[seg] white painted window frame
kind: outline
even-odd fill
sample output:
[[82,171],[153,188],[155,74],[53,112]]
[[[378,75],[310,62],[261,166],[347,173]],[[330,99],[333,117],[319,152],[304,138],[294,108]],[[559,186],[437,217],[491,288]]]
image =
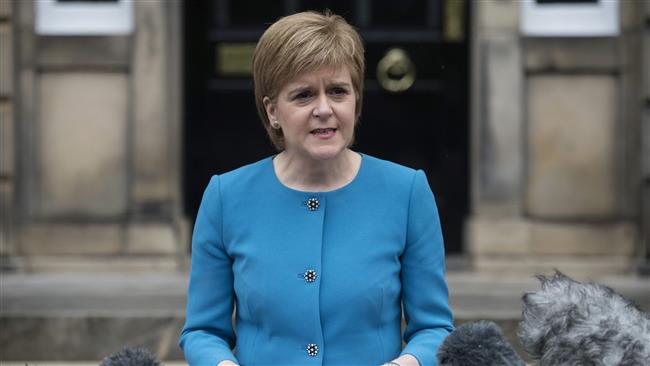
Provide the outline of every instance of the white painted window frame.
[[133,30],[133,0],[120,0],[116,2],[104,3],[78,2],[64,3],[53,0],[36,0],[35,5],[36,18],[35,29],[37,34],[48,35],[121,35],[130,34]]
[[619,0],[600,0],[595,4],[576,3],[572,4],[540,4],[533,0],[521,0],[521,31],[523,35],[529,36],[552,37],[600,37],[615,36],[619,34]]

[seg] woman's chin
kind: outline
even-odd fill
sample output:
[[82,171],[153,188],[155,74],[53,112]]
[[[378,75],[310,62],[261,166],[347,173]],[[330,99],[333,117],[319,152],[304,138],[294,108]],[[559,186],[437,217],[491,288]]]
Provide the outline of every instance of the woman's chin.
[[338,158],[344,155],[345,147],[335,146],[322,146],[317,148],[311,149],[310,154],[313,160],[333,160]]

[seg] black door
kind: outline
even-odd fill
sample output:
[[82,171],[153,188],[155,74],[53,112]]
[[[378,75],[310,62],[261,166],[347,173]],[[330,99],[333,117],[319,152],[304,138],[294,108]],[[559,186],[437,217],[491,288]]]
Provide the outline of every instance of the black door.
[[297,11],[326,9],[343,16],[360,31],[366,47],[366,72],[364,104],[354,150],[425,170],[438,204],[448,253],[461,252],[463,236],[463,222],[468,212],[468,44],[467,40],[468,8],[465,0],[331,1],[299,0],[254,1],[250,0],[194,0],[185,2],[185,85],[184,180],[185,209],[188,216],[195,217],[203,190],[212,174],[222,173],[275,153],[256,114],[250,70],[250,56],[256,41],[268,25],[280,17]]

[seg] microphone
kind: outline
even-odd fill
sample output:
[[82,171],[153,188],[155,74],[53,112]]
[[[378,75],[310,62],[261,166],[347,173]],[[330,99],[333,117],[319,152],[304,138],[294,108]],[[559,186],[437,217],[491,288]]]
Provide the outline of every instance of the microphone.
[[463,324],[455,329],[443,342],[439,348],[437,355],[439,366],[525,366],[525,364],[505,338],[501,330],[494,322],[482,320]]
[[113,353],[102,360],[99,366],[163,366],[163,364],[152,354],[145,348],[136,348],[124,347],[121,351]]

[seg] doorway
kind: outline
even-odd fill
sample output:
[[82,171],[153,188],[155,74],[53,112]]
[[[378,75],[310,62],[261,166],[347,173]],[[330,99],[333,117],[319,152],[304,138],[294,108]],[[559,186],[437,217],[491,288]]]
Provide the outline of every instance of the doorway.
[[463,245],[463,227],[469,205],[469,66],[469,5],[465,0],[403,0],[399,1],[343,0],[287,0],[265,1],[241,0],[184,1],[184,77],[184,192],[185,212],[191,218],[195,217],[202,193],[211,175],[225,172],[275,153],[257,116],[249,65],[252,48],[267,26],[282,16],[305,10],[329,10],[342,16],[360,32],[366,48],[366,73],[363,109],[356,135],[355,150],[425,171],[439,208],[447,253],[461,253]]

